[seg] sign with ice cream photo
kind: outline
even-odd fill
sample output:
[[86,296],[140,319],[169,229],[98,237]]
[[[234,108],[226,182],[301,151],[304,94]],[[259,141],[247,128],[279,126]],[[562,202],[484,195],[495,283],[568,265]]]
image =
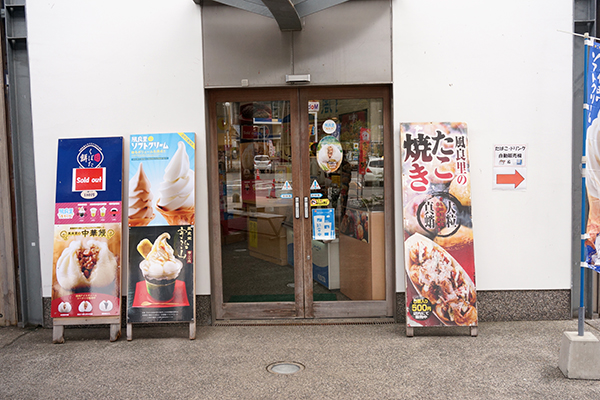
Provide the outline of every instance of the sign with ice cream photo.
[[155,226],[130,228],[129,233],[128,307],[127,323],[162,322],[182,322],[194,320],[194,227],[187,225],[179,226]]
[[470,168],[467,147],[467,127],[465,123],[401,123],[403,147],[403,161],[402,172],[405,263],[406,278],[407,335],[412,327],[435,326],[477,326],[477,313],[471,203]]
[[343,151],[340,142],[333,136],[326,136],[320,140],[317,146],[317,162],[323,171],[331,173],[337,171],[341,164],[343,156]]
[[195,186],[194,164],[195,160],[195,134],[188,132],[130,135],[129,152],[130,159],[129,170],[128,216],[129,232],[128,302],[127,308],[128,339],[131,340],[132,323],[177,322],[190,322],[190,338],[195,338],[194,262]]
[[184,133],[130,135],[129,154],[130,158],[129,169],[129,187],[128,222],[129,226],[188,225],[194,225],[195,219],[195,182],[194,173],[195,151],[195,133]]

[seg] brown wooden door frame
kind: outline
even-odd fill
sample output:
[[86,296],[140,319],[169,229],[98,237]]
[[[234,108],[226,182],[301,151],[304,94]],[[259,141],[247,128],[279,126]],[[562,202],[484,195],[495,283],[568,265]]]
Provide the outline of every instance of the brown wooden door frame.
[[[207,91],[209,131],[207,137],[209,196],[209,210],[211,239],[210,246],[212,309],[213,320],[226,319],[262,319],[285,318],[304,318],[304,293],[301,258],[303,253],[302,249],[295,248],[294,256],[295,262],[294,274],[295,288],[295,302],[245,303],[224,303],[223,299],[221,246],[219,200],[218,157],[217,138],[216,104],[220,102],[232,101],[236,102],[286,100],[290,102],[290,109],[292,144],[292,160],[300,160],[298,142],[292,138],[299,136],[298,105],[297,91],[293,88],[265,89],[248,90],[232,89]],[[295,237],[302,237],[302,225],[295,222],[293,230]],[[300,168],[292,168],[292,178],[294,182],[300,178]],[[293,194],[294,198],[298,196],[300,185],[293,185]]]
[[[207,137],[210,247],[211,297],[213,322],[224,319],[257,319],[371,317],[393,316],[395,311],[394,252],[394,204],[393,149],[390,92],[389,86],[375,86],[313,87],[298,88],[294,87],[255,89],[213,89],[207,91],[208,131]],[[384,147],[385,171],[384,199],[386,218],[385,228],[386,300],[375,301],[313,302],[312,278],[312,236],[310,212],[308,220],[304,218],[304,197],[310,199],[310,187],[308,141],[308,100],[319,99],[348,99],[353,98],[382,98],[384,110]],[[302,240],[295,239],[294,257],[295,303],[223,303],[219,197],[216,103],[228,101],[267,101],[271,100],[290,100],[290,117],[292,141],[292,160],[293,198],[300,200],[300,219],[294,219],[294,237]]]
[[[385,218],[385,255],[386,299],[377,301],[366,300],[313,302],[312,285],[312,246],[304,246],[308,248],[304,258],[304,284],[307,289],[305,299],[305,310],[307,317],[322,318],[341,318],[378,317],[393,316],[395,309],[395,281],[394,266],[395,262],[394,247],[394,199],[393,148],[391,114],[390,87],[385,85],[375,86],[312,87],[307,87],[300,89],[299,93],[301,109],[300,114],[301,118],[300,125],[302,144],[304,151],[304,163],[308,162],[309,157],[308,152],[309,123],[307,106],[309,100],[339,99],[360,99],[379,98],[383,99],[384,121],[384,167],[385,173],[384,196]],[[311,243],[312,237],[312,231],[309,219],[305,229],[304,243]],[[305,173],[307,180],[303,185],[303,196],[310,196],[310,177]]]

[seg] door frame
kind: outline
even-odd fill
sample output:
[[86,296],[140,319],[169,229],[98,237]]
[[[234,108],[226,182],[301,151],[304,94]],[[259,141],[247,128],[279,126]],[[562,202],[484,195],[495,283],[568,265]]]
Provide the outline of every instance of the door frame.
[[[305,293],[305,318],[347,318],[390,317],[395,315],[395,273],[394,204],[393,143],[391,117],[391,102],[390,87],[386,85],[371,85],[367,86],[309,87],[304,87],[299,90],[299,105],[308,104],[308,100],[327,99],[382,98],[383,102],[384,117],[383,121],[384,143],[384,172],[385,246],[385,256],[386,300],[361,300],[324,302],[313,302],[312,287],[312,261],[308,259],[312,246],[306,246],[304,257],[304,284],[307,289]],[[300,143],[307,143],[308,133],[308,113],[300,109],[300,136],[305,139]],[[304,232],[305,236],[303,243],[311,243],[312,230],[309,223]],[[310,196],[310,180],[302,184],[303,191],[301,196]],[[303,163],[309,163],[308,151],[303,151]]]
[[[394,215],[394,182],[393,143],[391,117],[391,91],[388,85],[362,86],[294,87],[244,89],[206,89],[207,131],[207,144],[210,250],[211,296],[212,320],[243,319],[346,318],[387,317],[395,316],[395,260]],[[302,199],[310,195],[310,176],[300,173],[309,169],[309,154],[303,146],[308,139],[308,112],[304,113],[301,104],[308,104],[309,99],[339,99],[362,98],[383,98],[384,120],[383,119],[385,178],[384,190],[385,224],[385,258],[386,296],[385,300],[368,301],[313,302],[312,291],[312,262],[310,258],[312,247],[306,244],[311,242],[310,218],[306,220],[302,218],[294,223],[294,238],[303,237],[299,244],[295,244],[294,257],[295,302],[249,303],[223,303],[222,282],[218,156],[216,106],[217,102],[234,101],[289,100],[292,143],[292,159],[300,168],[293,168],[292,180],[301,184],[293,185],[293,197]],[[305,139],[297,140],[297,135]]]

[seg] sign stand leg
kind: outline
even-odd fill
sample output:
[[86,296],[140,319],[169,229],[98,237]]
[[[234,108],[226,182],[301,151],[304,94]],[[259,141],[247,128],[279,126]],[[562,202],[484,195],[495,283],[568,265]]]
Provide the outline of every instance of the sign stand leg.
[[470,336],[474,337],[478,336],[478,327],[476,326],[471,326],[470,329]]
[[191,340],[195,340],[196,336],[196,322],[194,321],[189,323],[189,339]]
[[111,324],[110,327],[110,341],[112,342],[116,341],[120,338],[121,334],[121,327],[120,323],[118,324]]
[[131,323],[127,323],[127,329],[126,327],[127,333],[126,331],[127,336],[127,340],[130,341],[132,340],[132,325]]
[[406,336],[409,337],[413,337],[414,335],[414,328],[410,326],[406,326]]
[[56,344],[63,344],[64,342],[64,326],[62,325],[53,325],[53,343]]

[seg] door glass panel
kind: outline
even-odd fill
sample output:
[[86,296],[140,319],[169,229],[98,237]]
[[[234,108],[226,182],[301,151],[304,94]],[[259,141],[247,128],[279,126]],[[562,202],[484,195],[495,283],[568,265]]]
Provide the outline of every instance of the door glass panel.
[[261,102],[223,102],[217,104],[219,180],[223,302],[294,302],[294,280],[292,230],[293,226],[292,170],[291,147],[290,101],[265,101]]
[[[317,99],[309,101],[308,108],[309,115],[310,189],[313,229],[312,252],[314,288],[313,301],[385,300],[384,175],[383,99]],[[323,239],[320,223],[328,224],[326,217],[331,215],[335,225],[335,240]],[[332,293],[329,298],[323,293]]]

